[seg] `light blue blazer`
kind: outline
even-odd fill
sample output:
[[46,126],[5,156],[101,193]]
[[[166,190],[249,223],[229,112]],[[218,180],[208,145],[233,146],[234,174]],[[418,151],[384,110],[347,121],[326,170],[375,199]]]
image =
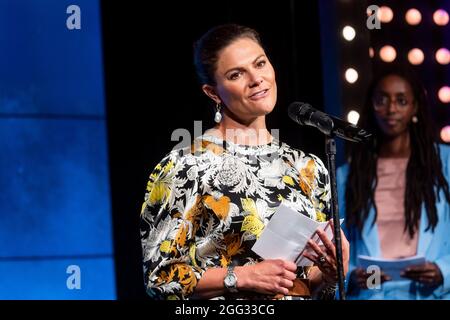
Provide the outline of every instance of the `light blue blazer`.
[[[422,208],[418,239],[418,250],[417,254],[425,256],[426,260],[436,263],[439,267],[442,273],[444,281],[442,285],[436,288],[428,288],[414,281],[407,280],[403,281],[389,281],[382,284],[380,289],[370,289],[362,290],[349,288],[347,295],[348,299],[400,299],[405,300],[436,299],[450,299],[450,206],[441,189],[439,202],[437,203],[438,223],[434,231],[429,230],[425,231],[428,224],[426,210]],[[375,213],[374,208],[372,208],[361,233],[348,230],[343,226],[343,230],[350,243],[350,262],[349,271],[347,275],[347,283],[351,271],[357,267],[357,259],[358,255],[366,255],[376,257],[381,257],[381,252],[376,223],[372,224]],[[345,187],[349,168],[347,164],[338,168],[337,173],[337,181],[340,217],[345,219]],[[439,145],[440,150],[444,176],[450,184],[450,147],[445,145]]]

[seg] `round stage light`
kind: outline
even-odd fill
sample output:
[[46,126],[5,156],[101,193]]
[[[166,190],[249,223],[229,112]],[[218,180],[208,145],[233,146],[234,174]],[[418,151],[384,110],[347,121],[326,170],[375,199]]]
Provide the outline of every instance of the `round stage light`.
[[445,26],[449,21],[449,16],[447,12],[443,9],[439,9],[435,11],[433,15],[433,19],[436,24],[440,26]]
[[437,50],[435,57],[438,63],[445,65],[449,63],[450,61],[450,52],[448,49],[444,48],[439,48],[441,49]]
[[353,110],[352,110],[348,112],[347,117],[348,122],[349,122],[355,125],[358,123],[360,116],[360,115],[357,111]]
[[415,49],[411,49],[408,53],[408,59],[411,64],[415,65],[419,65],[423,62],[424,58],[424,54],[423,51],[417,48],[413,48]]
[[375,54],[374,49],[371,47],[369,47],[369,54],[370,58],[373,58]]
[[441,129],[440,136],[443,141],[447,143],[450,143],[450,126],[446,126]]
[[380,50],[380,56],[383,61],[387,62],[391,62],[395,60],[397,53],[396,55],[396,51],[392,46],[386,45],[387,46],[383,46]]
[[358,73],[355,69],[351,68],[348,68],[345,72],[345,79],[350,83],[355,83],[357,81],[358,77]]
[[391,8],[386,6],[381,6],[379,10],[378,9],[378,14],[377,16],[379,20],[383,23],[389,23],[393,18],[393,12]]
[[347,41],[351,41],[355,38],[356,34],[355,29],[353,27],[349,26],[345,26],[342,31],[342,34],[345,40],[346,39]]
[[438,96],[441,102],[444,103],[449,103],[450,101],[450,87],[446,86],[444,86],[440,88],[438,92]]
[[407,11],[405,15],[405,19],[409,25],[417,25],[421,22],[422,18],[420,11],[414,8],[412,8]]

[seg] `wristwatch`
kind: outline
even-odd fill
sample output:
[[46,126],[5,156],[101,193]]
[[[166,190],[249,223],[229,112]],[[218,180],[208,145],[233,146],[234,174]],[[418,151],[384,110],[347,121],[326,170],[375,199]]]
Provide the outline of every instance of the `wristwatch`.
[[228,266],[227,271],[227,273],[224,279],[224,284],[225,288],[227,288],[229,292],[234,293],[238,292],[237,287],[237,277],[235,273],[234,272],[234,266]]

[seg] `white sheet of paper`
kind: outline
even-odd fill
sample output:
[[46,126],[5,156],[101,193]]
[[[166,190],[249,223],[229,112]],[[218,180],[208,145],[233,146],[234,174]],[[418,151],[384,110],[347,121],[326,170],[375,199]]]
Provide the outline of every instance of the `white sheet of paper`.
[[328,222],[320,222],[313,220],[306,216],[294,210],[283,204],[281,204],[277,209],[266,227],[252,248],[252,250],[264,259],[281,259],[296,262],[298,266],[309,266],[313,264],[309,259],[304,258],[302,254],[308,241],[312,237],[317,243],[321,242],[317,235],[313,236],[317,229],[325,230],[328,236],[331,240],[333,234]]
[[358,255],[358,265],[367,271],[368,266],[374,265],[378,266],[381,270],[392,278],[392,280],[407,280],[407,278],[401,277],[400,274],[402,270],[409,266],[425,263],[425,258],[422,256],[416,256],[400,259],[386,259],[370,257],[371,256]]

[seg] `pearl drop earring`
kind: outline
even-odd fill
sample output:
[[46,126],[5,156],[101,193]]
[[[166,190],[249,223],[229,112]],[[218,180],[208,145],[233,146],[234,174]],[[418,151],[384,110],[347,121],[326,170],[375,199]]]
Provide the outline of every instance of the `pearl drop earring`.
[[222,118],[222,115],[220,111],[221,111],[220,108],[221,110],[221,106],[218,102],[218,104],[216,104],[216,112],[214,117],[214,121],[217,123],[220,123]]

